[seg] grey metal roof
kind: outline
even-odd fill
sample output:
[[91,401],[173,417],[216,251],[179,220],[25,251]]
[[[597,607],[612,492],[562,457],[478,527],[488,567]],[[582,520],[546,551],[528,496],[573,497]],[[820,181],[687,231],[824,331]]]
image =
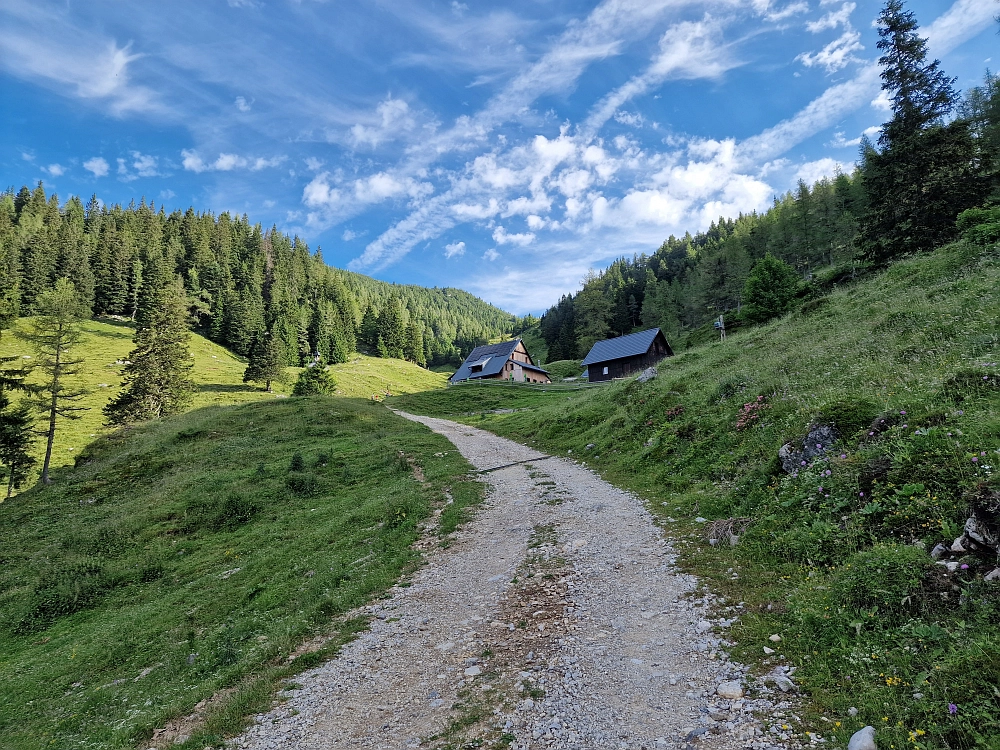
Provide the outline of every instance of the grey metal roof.
[[655,338],[660,332],[659,327],[648,330],[597,342],[582,362],[584,366],[607,361],[642,355],[648,351]]
[[[453,382],[469,379],[476,379],[491,376],[500,373],[522,339],[515,339],[511,341],[477,347],[470,354],[462,365],[450,379]],[[547,375],[547,371],[539,367],[522,362],[518,362],[522,367],[543,373]],[[483,363],[483,368],[481,372],[471,373],[471,366]]]

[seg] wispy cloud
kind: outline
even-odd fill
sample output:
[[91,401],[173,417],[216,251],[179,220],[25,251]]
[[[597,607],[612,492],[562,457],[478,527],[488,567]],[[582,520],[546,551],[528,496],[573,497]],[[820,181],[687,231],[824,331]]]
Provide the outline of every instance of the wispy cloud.
[[465,255],[466,245],[464,241],[453,242],[445,246],[445,257],[449,259],[455,257]]
[[157,110],[160,106],[151,88],[130,82],[129,65],[142,57],[133,51],[131,43],[121,45],[114,39],[102,38],[77,28],[68,19],[67,10],[19,0],[8,0],[0,9],[0,63],[9,75],[38,82],[81,99],[104,103],[112,114],[119,115],[137,111],[145,112]]
[[796,58],[808,67],[820,66],[825,68],[829,74],[846,67],[850,62],[861,62],[853,53],[862,51],[864,47],[860,41],[860,32],[849,28],[839,37],[829,43],[816,53],[802,53]]
[[62,176],[65,172],[65,168],[61,165],[57,163],[54,163],[49,165],[41,167],[42,171],[48,174],[53,177],[57,177]]
[[839,10],[829,12],[821,18],[816,21],[806,23],[806,28],[813,33],[818,33],[827,29],[835,29],[840,26],[850,27],[850,17],[856,7],[855,2],[848,2],[843,4]]
[[208,172],[227,172],[242,169],[254,171],[280,166],[286,159],[283,155],[269,158],[259,157],[248,157],[232,153],[222,153],[213,161],[205,161],[197,151],[185,149],[181,151],[182,165],[185,170],[197,173]]
[[117,158],[117,174],[122,182],[131,182],[140,178],[146,178],[160,176],[158,158],[138,151],[132,151],[129,158]]

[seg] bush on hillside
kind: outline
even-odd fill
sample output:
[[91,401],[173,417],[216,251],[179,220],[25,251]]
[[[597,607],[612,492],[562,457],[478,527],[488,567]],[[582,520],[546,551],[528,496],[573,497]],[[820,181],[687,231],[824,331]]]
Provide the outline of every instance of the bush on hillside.
[[299,375],[292,392],[293,396],[330,395],[335,394],[336,382],[321,360],[305,368]]
[[983,246],[994,243],[1000,242],[1000,205],[989,207],[969,209],[958,215],[957,226],[963,238],[969,242]]
[[934,564],[925,550],[915,546],[896,544],[882,544],[852,555],[834,576],[832,590],[842,606],[855,611],[867,611],[877,610],[884,623],[899,622],[918,610],[921,604],[919,594],[923,580],[934,569]]
[[821,407],[819,421],[831,424],[846,438],[854,435],[862,429],[868,427],[876,417],[879,411],[877,406],[872,402],[862,398],[849,398],[829,402]]
[[756,263],[745,283],[743,291],[743,316],[750,322],[763,323],[786,312],[798,289],[800,282],[800,276],[792,267],[768,253]]

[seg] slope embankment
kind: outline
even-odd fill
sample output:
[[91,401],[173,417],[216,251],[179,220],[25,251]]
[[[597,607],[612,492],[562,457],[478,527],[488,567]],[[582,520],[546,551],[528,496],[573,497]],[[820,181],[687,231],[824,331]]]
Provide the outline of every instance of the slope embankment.
[[[284,399],[232,407],[208,407],[97,439],[79,456],[76,468],[62,468],[52,486],[32,488],[0,506],[0,727],[0,746],[20,750],[78,747],[121,748],[183,741],[200,750],[241,727],[245,714],[268,707],[279,680],[321,662],[366,625],[366,617],[353,612],[394,584],[419,561],[418,538],[433,546],[459,523],[467,507],[481,499],[481,486],[467,477],[469,467],[447,440],[368,401],[317,397]],[[433,517],[433,531],[421,528]]]
[[[771,728],[778,736],[818,732],[841,744],[862,725],[876,726],[878,745],[967,748],[996,743],[995,717],[1000,709],[1000,650],[994,634],[1000,613],[1000,584],[987,579],[998,564],[995,542],[1000,490],[995,472],[1000,447],[1000,262],[996,251],[959,242],[927,255],[903,260],[882,272],[840,287],[774,323],[733,333],[725,340],[689,350],[661,363],[658,377],[644,384],[629,380],[582,391],[479,386],[401,397],[393,405],[414,413],[452,417],[548,452],[578,457],[615,485],[637,492],[663,525],[688,539],[677,544],[682,566],[710,581],[719,594],[746,605],[732,632],[739,644],[736,654],[764,674],[779,666],[792,667],[805,702],[801,718]],[[981,541],[965,533],[972,515],[978,515]]]

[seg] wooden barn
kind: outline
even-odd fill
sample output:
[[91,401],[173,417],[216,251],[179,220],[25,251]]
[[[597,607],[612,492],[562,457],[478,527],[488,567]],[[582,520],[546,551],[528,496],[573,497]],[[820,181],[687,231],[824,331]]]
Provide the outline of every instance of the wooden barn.
[[648,330],[597,342],[582,363],[587,369],[589,382],[599,382],[624,377],[652,366],[664,358],[673,354],[669,345],[658,327]]
[[511,341],[475,348],[459,369],[450,379],[450,384],[468,380],[507,380],[515,382],[542,383],[551,383],[548,372],[534,364],[521,339],[516,339]]

